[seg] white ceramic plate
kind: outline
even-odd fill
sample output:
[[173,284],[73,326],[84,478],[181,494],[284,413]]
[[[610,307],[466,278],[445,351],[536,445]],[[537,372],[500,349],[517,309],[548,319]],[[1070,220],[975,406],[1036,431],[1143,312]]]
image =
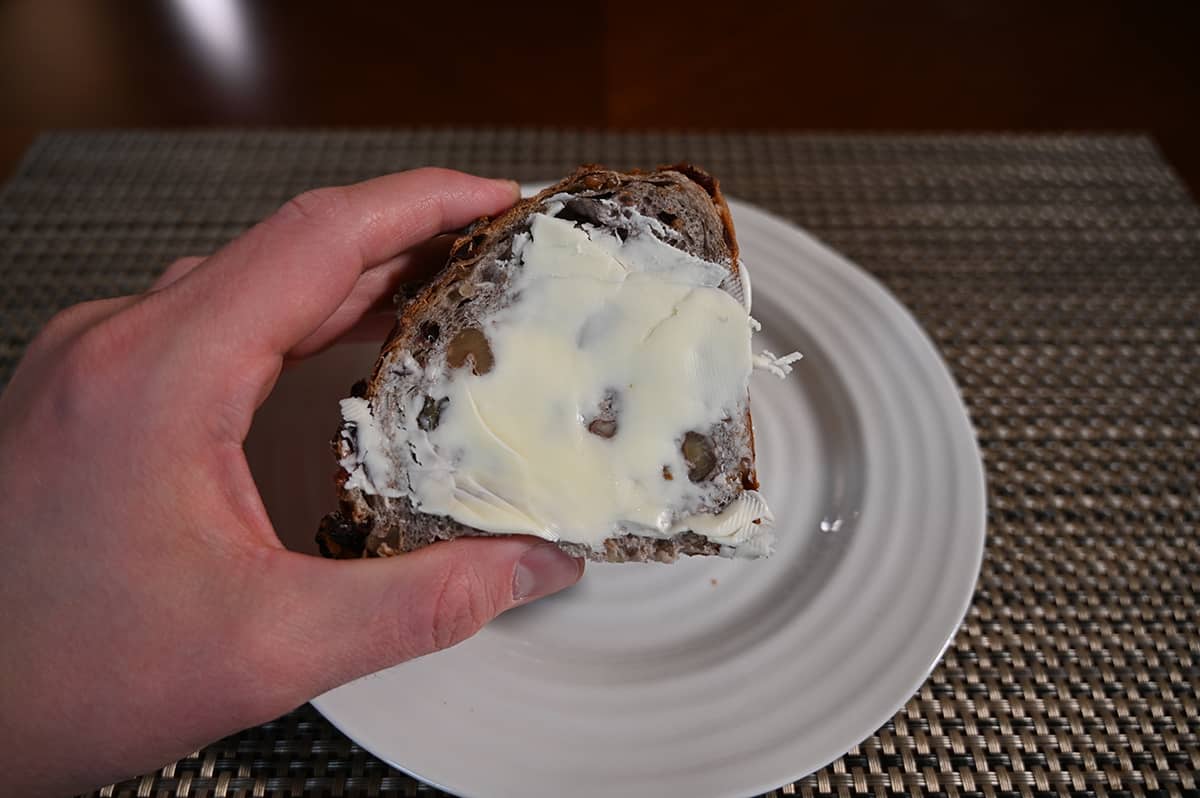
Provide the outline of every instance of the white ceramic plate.
[[[754,314],[765,326],[755,345],[781,353],[799,348],[806,356],[787,381],[756,373],[751,395],[763,489],[778,519],[779,550],[766,562],[697,558],[670,565],[590,565],[583,581],[567,593],[506,614],[466,644],[347,684],[312,701],[316,708],[358,744],[398,768],[457,794],[473,796],[736,796],[767,791],[822,767],[874,732],[912,695],[933,668],[966,611],[979,569],[986,525],[982,464],[962,402],[942,360],[910,314],[874,280],[800,230],[747,204],[731,202],[743,256],[754,279]],[[247,451],[274,522],[288,545],[308,550],[318,518],[333,506],[328,439],[337,422],[337,400],[371,367],[377,346],[335,349],[286,374],[256,420]]]

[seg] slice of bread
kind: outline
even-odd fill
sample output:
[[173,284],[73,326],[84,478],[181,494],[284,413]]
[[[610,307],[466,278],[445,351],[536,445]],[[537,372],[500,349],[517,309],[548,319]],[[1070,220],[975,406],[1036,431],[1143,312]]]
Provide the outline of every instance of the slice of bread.
[[[398,320],[382,350],[371,378],[354,386],[352,398],[343,401],[344,420],[332,444],[338,461],[339,509],[324,518],[317,536],[322,552],[329,557],[391,556],[460,536],[527,532],[555,540],[569,554],[602,561],[673,561],[680,555],[761,556],[769,552],[770,514],[757,492],[753,436],[746,385],[749,367],[734,389],[737,400],[702,428],[679,433],[661,467],[659,490],[687,491],[686,506],[660,507],[658,527],[618,520],[583,541],[561,533],[563,524],[547,522],[542,529],[504,523],[465,523],[481,516],[467,512],[428,512],[418,486],[428,484],[436,460],[438,485],[451,492],[475,484],[468,500],[487,504],[484,514],[501,512],[541,520],[545,517],[524,505],[521,496],[500,495],[454,472],[462,451],[435,451],[438,426],[454,412],[465,413],[461,400],[448,412],[447,380],[481,380],[507,355],[488,341],[531,288],[521,280],[535,219],[550,217],[567,222],[612,249],[643,235],[659,240],[641,243],[717,271],[708,294],[729,294],[749,327],[749,285],[740,263],[731,217],[716,180],[698,168],[682,164],[648,172],[620,173],[590,164],[495,219],[479,219],[454,245],[447,265],[411,297],[399,297]],[[622,435],[621,394],[610,392],[590,411],[570,410],[596,439]],[[535,378],[524,384],[531,402],[560,384],[560,375],[535,371]],[[594,486],[565,481],[557,493],[575,493],[582,503]],[[764,362],[747,355],[756,365],[788,370],[787,359]],[[506,462],[520,464],[527,453],[514,453]],[[703,361],[706,349],[691,359]]]

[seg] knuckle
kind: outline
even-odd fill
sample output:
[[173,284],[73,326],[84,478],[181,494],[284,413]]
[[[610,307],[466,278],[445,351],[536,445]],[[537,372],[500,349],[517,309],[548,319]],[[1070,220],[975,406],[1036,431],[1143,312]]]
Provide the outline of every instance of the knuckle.
[[73,428],[82,423],[87,429],[101,416],[110,417],[115,412],[129,412],[129,403],[140,394],[139,374],[146,374],[146,369],[139,369],[141,347],[150,330],[144,304],[131,297],[115,297],[110,299],[87,302],[60,311],[48,324],[27,354],[39,363],[35,367],[43,380],[45,400],[38,403],[37,420]]
[[96,314],[96,301],[80,303],[61,309],[52,316],[43,328],[42,336],[57,339],[61,339],[74,333]]
[[338,187],[325,187],[306,191],[290,199],[280,210],[277,215],[281,220],[307,223],[322,223],[336,219],[345,208],[348,201],[346,189]]
[[452,646],[474,635],[494,614],[493,602],[487,584],[470,563],[457,563],[447,569],[438,583],[430,603],[430,615],[427,627],[426,641],[431,650],[441,650]]
[[88,332],[72,341],[63,348],[58,358],[51,404],[55,418],[64,424],[87,417],[89,409],[97,398],[107,393],[103,388],[108,376],[104,359],[98,355],[93,333]]
[[97,380],[111,373],[112,355],[110,342],[111,336],[103,323],[102,323],[85,331],[68,344],[64,350],[60,362],[60,373],[63,383],[67,388],[85,392],[96,384]]
[[89,301],[70,306],[55,313],[46,323],[27,349],[27,357],[54,356],[56,360],[65,352],[73,348],[92,322],[103,313],[102,301]]
[[110,388],[128,372],[138,343],[137,325],[133,316],[139,315],[136,309],[122,311],[96,321],[70,338],[59,355],[58,371],[61,383],[66,390],[85,395],[105,395],[101,388]]

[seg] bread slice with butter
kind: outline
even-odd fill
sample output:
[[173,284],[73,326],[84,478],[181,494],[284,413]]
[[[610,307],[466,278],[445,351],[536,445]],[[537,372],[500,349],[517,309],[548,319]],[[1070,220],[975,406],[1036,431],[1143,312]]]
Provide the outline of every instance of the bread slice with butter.
[[603,561],[672,561],[682,554],[758,557],[770,553],[772,517],[758,490],[747,381],[756,365],[784,375],[797,355],[780,358],[751,352],[750,283],[741,262],[729,211],[715,179],[688,164],[624,174],[588,165],[493,220],[481,219],[456,241],[446,266],[398,309],[398,320],[369,379],[342,403],[343,421],[333,443],[338,463],[339,509],[325,518],[317,535],[323,553],[332,557],[393,556],[445,539],[469,535],[529,534],[547,538],[572,555]]

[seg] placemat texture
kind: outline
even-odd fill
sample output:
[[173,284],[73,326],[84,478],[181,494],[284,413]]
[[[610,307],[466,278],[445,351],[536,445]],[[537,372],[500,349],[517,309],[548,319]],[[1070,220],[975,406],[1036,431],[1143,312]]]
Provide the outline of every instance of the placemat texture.
[[[775,135],[634,135],[525,130],[386,132],[244,132],[56,134],[40,138],[0,197],[0,374],[6,379],[29,339],[56,309],[86,299],[141,290],[175,256],[209,252],[300,190],[433,163],[526,180],[553,179],[586,160],[627,168],[690,159],[717,174],[729,192],[799,223],[878,277],[915,313],[940,348],[964,393],[985,458],[990,490],[988,544],[980,582],[968,617],[934,674],[888,724],[827,769],[776,791],[780,794],[1186,795],[1200,790],[1200,636],[1197,629],[1200,537],[1200,213],[1149,140],[1135,137],[867,137]],[[154,774],[100,790],[106,796],[437,795],[361,751],[307,706],[266,725],[229,737]]]

